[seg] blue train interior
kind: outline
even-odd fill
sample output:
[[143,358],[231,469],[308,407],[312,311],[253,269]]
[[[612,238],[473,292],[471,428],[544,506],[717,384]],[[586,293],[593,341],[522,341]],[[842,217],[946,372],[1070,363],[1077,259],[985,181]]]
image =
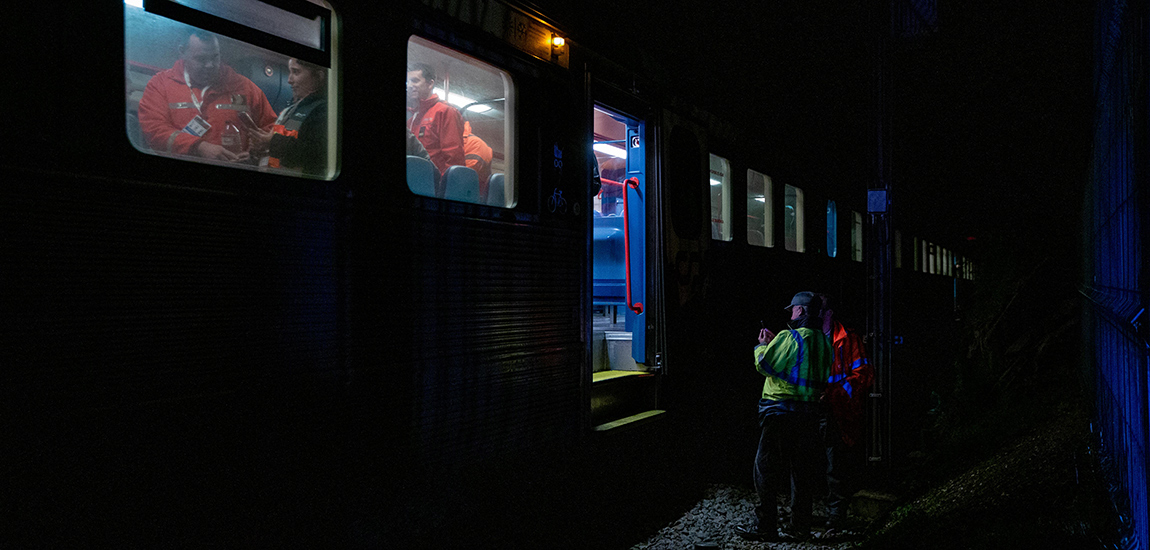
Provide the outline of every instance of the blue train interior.
[[[408,187],[418,195],[509,208],[517,203],[513,171],[513,151],[509,146],[514,140],[514,99],[511,78],[507,73],[489,64],[414,35],[408,42],[408,67],[418,64],[430,66],[435,72],[436,84],[432,92],[460,114],[463,124],[463,141],[465,165],[449,168],[440,166],[429,179],[426,169],[418,167],[420,158],[409,153],[408,166],[416,166],[407,173]],[[408,127],[412,126],[411,116],[415,111],[415,105],[408,105]]]
[[[645,418],[658,408],[650,358],[646,356],[646,328],[650,315],[642,306],[646,301],[646,234],[647,220],[645,204],[647,149],[643,121],[616,112],[603,105],[596,105],[593,110],[593,139],[592,146],[601,184],[600,190],[594,197],[591,211],[593,239],[592,375],[594,384],[592,395],[592,423],[599,427],[635,415]],[[620,394],[620,388],[626,388],[627,395]]]
[[[125,78],[128,125],[128,132],[134,144],[141,150],[148,149],[140,136],[138,122],[138,106],[146,85],[153,75],[171,67],[179,57],[179,45],[195,27],[129,6],[125,9]],[[274,111],[278,112],[287,107],[293,95],[287,81],[287,56],[223,36],[219,36],[221,61],[257,84],[266,96]]]
[[[167,155],[171,153],[147,141],[140,125],[139,107],[146,87],[153,76],[171,68],[181,56],[181,48],[192,32],[207,32],[218,40],[220,63],[254,83],[264,95],[274,114],[282,113],[293,102],[293,91],[289,81],[289,61],[292,56],[218,32],[203,28],[144,9],[141,1],[124,3],[124,57],[126,134],[136,150],[151,154]],[[176,13],[191,7],[204,13],[191,20],[224,20],[219,25],[240,37],[257,36],[256,40],[261,45],[289,43],[298,50],[320,51],[329,56],[335,43],[324,29],[330,18],[305,16],[279,9],[269,9],[265,4],[251,0],[223,4],[188,0],[185,4],[176,5]],[[338,93],[328,93],[328,168],[334,167],[338,149],[333,146],[338,116],[330,116],[336,109]],[[266,162],[260,162],[260,155],[253,154],[243,162],[231,162],[230,167],[269,170]],[[336,86],[338,74],[332,66],[323,66],[325,84]],[[241,150],[248,152],[250,136],[241,124],[237,129],[242,140]],[[304,3],[316,10],[328,10],[327,5],[315,0]],[[215,162],[186,153],[180,158],[201,162]],[[299,175],[299,170],[279,169],[274,163],[271,170]],[[334,172],[314,175],[330,180]]]

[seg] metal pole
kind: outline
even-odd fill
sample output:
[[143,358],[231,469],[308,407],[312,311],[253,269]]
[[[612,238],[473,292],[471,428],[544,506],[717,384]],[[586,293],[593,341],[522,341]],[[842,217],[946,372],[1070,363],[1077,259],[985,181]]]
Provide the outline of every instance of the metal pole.
[[892,292],[891,285],[892,267],[891,232],[892,211],[890,148],[890,124],[889,101],[891,85],[889,75],[890,5],[883,2],[882,7],[873,11],[875,40],[872,56],[873,77],[872,86],[875,132],[875,153],[874,178],[868,188],[868,217],[869,221],[867,245],[868,271],[868,331],[871,363],[876,370],[875,384],[868,398],[869,424],[870,432],[867,444],[868,463],[888,473],[891,466],[891,417],[893,390],[891,383],[891,316]]

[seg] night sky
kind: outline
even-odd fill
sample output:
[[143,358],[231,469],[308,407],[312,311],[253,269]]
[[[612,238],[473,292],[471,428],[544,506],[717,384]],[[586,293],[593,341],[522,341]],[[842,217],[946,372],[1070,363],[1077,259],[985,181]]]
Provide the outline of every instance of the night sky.
[[[1077,254],[1083,188],[1088,176],[1092,106],[1093,9],[1088,2],[938,2],[938,31],[890,43],[892,170],[897,227],[949,246],[963,242],[971,254],[993,254],[1014,248],[1033,254],[1056,245]],[[644,73],[721,118],[760,127],[774,158],[804,159],[816,174],[858,179],[860,194],[873,176],[873,33],[867,29],[877,3],[817,0],[687,2],[682,0],[646,4],[601,0],[573,3],[539,0],[537,8],[571,31],[572,39]]]

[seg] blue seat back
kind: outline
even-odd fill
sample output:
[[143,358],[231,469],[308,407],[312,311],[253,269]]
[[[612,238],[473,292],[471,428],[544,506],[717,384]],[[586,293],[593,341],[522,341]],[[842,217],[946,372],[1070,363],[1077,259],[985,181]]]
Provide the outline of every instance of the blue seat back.
[[439,174],[433,163],[428,160],[421,157],[408,155],[407,158],[407,182],[408,186],[412,192],[418,195],[433,197],[436,196],[436,186]]
[[595,304],[625,304],[626,278],[624,228],[622,216],[600,216],[596,214],[593,218],[593,299]]
[[465,166],[448,166],[444,174],[444,199],[475,203],[479,203],[479,192],[478,175],[476,171]]
[[505,175],[502,173],[496,173],[491,176],[489,181],[487,203],[490,205],[500,207],[506,207],[505,188]]

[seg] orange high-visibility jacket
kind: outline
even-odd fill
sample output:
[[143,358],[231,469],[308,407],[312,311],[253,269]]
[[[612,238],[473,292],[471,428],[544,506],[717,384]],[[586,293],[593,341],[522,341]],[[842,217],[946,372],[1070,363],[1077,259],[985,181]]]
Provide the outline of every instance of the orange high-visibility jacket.
[[[259,128],[270,129],[277,117],[261,88],[226,65],[221,66],[218,81],[209,86],[206,96],[202,97],[202,114],[198,111],[192,99],[193,90],[188,87],[184,77],[183,60],[177,60],[172,68],[155,74],[146,86],[139,105],[139,118],[141,130],[150,147],[156,151],[187,155],[192,146],[201,139],[219,146],[227,122],[232,122],[239,128],[244,128],[238,118],[240,112],[248,112]],[[212,126],[202,138],[183,131],[184,127],[198,114]],[[195,98],[201,99],[202,89],[194,88]]]
[[487,192],[488,181],[491,175],[491,165],[493,158],[493,150],[486,142],[472,133],[470,123],[466,121],[463,124],[463,146],[466,166],[475,170],[478,175],[480,198],[485,199]]
[[454,107],[440,100],[437,95],[433,94],[420,102],[418,109],[409,109],[413,116],[407,121],[408,127],[419,140],[427,151],[431,160],[442,175],[450,165],[464,165],[462,117]]
[[864,408],[867,395],[874,381],[874,370],[867,360],[864,343],[861,337],[853,331],[847,329],[840,323],[835,320],[832,341],[834,356],[828,381],[827,395],[831,416],[838,426],[843,440],[850,447],[862,440],[865,419]]

